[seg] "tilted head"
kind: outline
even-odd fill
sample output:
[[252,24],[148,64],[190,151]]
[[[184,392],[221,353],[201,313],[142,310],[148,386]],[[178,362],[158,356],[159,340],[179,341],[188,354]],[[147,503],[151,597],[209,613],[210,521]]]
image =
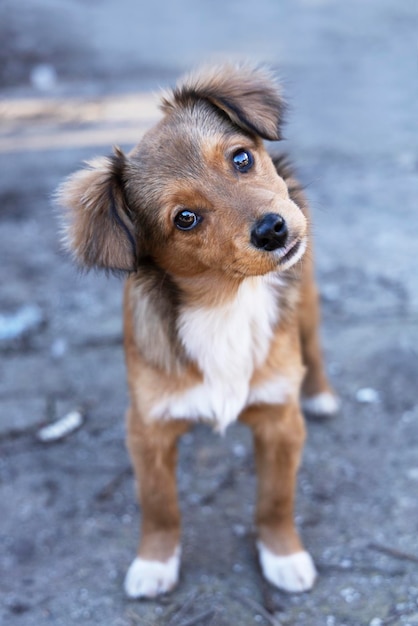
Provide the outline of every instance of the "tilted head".
[[209,271],[223,272],[226,276],[239,277],[261,275],[276,269],[287,269],[302,256],[306,243],[306,221],[300,209],[289,197],[287,185],[278,174],[262,140],[280,140],[284,105],[276,84],[266,71],[247,66],[226,66],[210,69],[189,77],[162,101],[163,119],[147,133],[129,156],[116,149],[114,156],[95,160],[85,169],[71,176],[58,191],[58,203],[66,209],[65,230],[67,245],[83,266],[135,272],[142,258],[151,258],[161,267],[173,275],[189,277]]

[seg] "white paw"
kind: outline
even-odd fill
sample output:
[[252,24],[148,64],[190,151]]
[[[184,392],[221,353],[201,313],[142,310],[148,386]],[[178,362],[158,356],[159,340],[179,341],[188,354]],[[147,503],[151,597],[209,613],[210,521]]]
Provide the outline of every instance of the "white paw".
[[135,558],[129,568],[124,581],[124,588],[128,597],[133,598],[151,598],[172,590],[177,583],[179,578],[180,556],[180,548],[178,547],[172,557],[164,562],[143,559],[139,557]]
[[306,551],[302,551],[286,556],[278,556],[272,553],[262,542],[258,542],[259,558],[263,574],[266,579],[275,586],[287,592],[294,593],[308,591],[313,587],[317,574],[314,564],[311,557]]
[[330,392],[323,392],[316,395],[302,398],[302,407],[305,412],[312,415],[317,416],[330,417],[334,415],[338,412],[340,405],[338,398]]

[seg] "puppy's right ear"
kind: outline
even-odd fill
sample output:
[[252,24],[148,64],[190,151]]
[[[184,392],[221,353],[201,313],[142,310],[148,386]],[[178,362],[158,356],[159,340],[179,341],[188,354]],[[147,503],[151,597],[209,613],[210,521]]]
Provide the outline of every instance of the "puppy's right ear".
[[123,189],[123,177],[125,165],[125,155],[117,149],[112,157],[97,159],[87,164],[87,168],[72,175],[59,188],[56,195],[58,205],[64,209],[64,244],[73,254],[78,262],[85,267],[90,268],[94,267],[112,270],[134,271],[136,264],[137,256],[134,226],[130,217],[130,211],[126,204]]

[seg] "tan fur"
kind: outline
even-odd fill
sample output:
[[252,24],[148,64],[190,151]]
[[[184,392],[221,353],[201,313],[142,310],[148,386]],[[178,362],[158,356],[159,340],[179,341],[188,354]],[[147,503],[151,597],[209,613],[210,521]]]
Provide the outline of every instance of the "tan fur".
[[[310,249],[302,261],[285,270],[279,251],[274,253],[259,249],[249,240],[252,226],[267,214],[281,215],[287,223],[289,247],[304,244],[309,230],[307,202],[289,166],[281,159],[271,159],[261,139],[279,139],[284,107],[279,90],[267,72],[249,67],[223,66],[188,78],[163,100],[164,119],[147,133],[128,157],[117,151],[114,157],[93,161],[88,169],[74,175],[59,189],[59,203],[66,208],[66,242],[83,266],[130,271],[125,288],[124,318],[126,363],[131,402],[128,414],[128,445],[137,479],[142,512],[142,535],[138,551],[141,559],[165,562],[172,557],[180,540],[180,520],[175,481],[176,439],[190,427],[190,419],[156,419],[154,411],[161,399],[187,398],[187,392],[206,384],[205,373],[191,356],[178,325],[181,312],[189,335],[187,312],[196,312],[209,327],[218,312],[225,315],[235,305],[245,281],[252,280],[268,303],[272,297],[278,306],[268,329],[246,323],[246,311],[235,311],[243,316],[243,331],[264,345],[254,345],[251,369],[237,384],[248,385],[249,392],[279,378],[285,387],[285,397],[281,403],[244,404],[238,417],[253,430],[257,471],[259,478],[256,519],[260,541],[272,554],[287,556],[303,549],[293,521],[294,488],[305,432],[297,398],[306,369],[304,390],[308,396],[331,390],[324,373],[317,333],[319,311]],[[194,211],[202,221],[191,232],[175,228],[175,216],[182,210]],[[251,151],[255,165],[245,174],[233,168],[233,156],[239,150]],[[203,337],[209,360],[214,358],[209,344],[217,337]],[[213,384],[217,394],[221,388],[222,378]]]
[[225,64],[221,66],[204,69],[186,78],[173,94],[163,100],[163,110],[167,111],[190,100],[190,93],[197,94],[201,97],[205,98],[222,110],[238,125],[255,134],[266,139],[273,140],[281,139],[281,126],[285,106],[272,74],[265,69],[255,68],[250,65],[242,65],[237,72],[237,66]]
[[259,538],[273,553],[284,556],[300,551],[302,544],[293,522],[295,482],[305,436],[304,422],[297,403],[294,401],[282,406],[268,405],[251,407],[244,412],[240,419],[253,430],[255,458],[258,480],[256,522]]
[[137,412],[131,409],[128,413],[128,438],[127,443],[137,479],[138,497],[142,507],[142,537],[138,553],[144,559],[164,561],[171,557],[180,540],[180,515],[177,501],[176,472],[177,449],[176,445],[178,437],[189,429],[189,423],[182,421],[156,422],[149,425],[138,419]]
[[117,178],[117,168],[124,157],[118,150],[112,159],[105,158],[93,160],[89,165],[89,169],[83,170],[74,175],[58,192],[58,201],[68,209],[68,220],[65,235],[65,246],[74,253],[77,259],[83,266],[128,270],[134,267],[134,257],[131,242],[127,235],[132,233],[133,228]]
[[293,524],[293,508],[295,481],[305,435],[304,423],[298,404],[298,394],[303,377],[304,369],[300,355],[298,327],[293,321],[280,327],[276,333],[266,363],[255,375],[258,382],[271,376],[273,372],[280,372],[292,382],[293,392],[285,405],[265,405],[248,407],[239,418],[252,429],[254,438],[254,447],[258,481],[258,492],[256,516],[256,522],[260,539],[273,553],[287,555],[300,550],[302,545]]
[[305,397],[310,397],[318,393],[325,392],[333,393],[325,373],[318,332],[320,320],[320,313],[318,295],[314,277],[314,271],[312,259],[312,255],[309,255],[304,264],[304,270],[302,274],[301,299],[299,310],[299,323],[303,360],[306,366],[306,375],[303,382],[302,392]]

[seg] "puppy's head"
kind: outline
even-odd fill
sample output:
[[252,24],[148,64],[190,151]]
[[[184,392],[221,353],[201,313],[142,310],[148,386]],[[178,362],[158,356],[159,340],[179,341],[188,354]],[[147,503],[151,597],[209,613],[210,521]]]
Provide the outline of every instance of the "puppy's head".
[[247,67],[223,66],[189,77],[162,101],[164,116],[127,157],[118,149],[112,157],[96,160],[87,168],[69,178],[58,191],[59,202],[66,210],[66,243],[83,266],[135,272],[141,257],[150,257],[172,275],[191,276],[208,271],[217,271],[235,277],[262,275],[277,268],[287,269],[302,256],[306,243],[306,221],[300,209],[289,197],[287,185],[277,172],[263,144],[263,139],[280,140],[284,105],[275,83],[265,71]]

